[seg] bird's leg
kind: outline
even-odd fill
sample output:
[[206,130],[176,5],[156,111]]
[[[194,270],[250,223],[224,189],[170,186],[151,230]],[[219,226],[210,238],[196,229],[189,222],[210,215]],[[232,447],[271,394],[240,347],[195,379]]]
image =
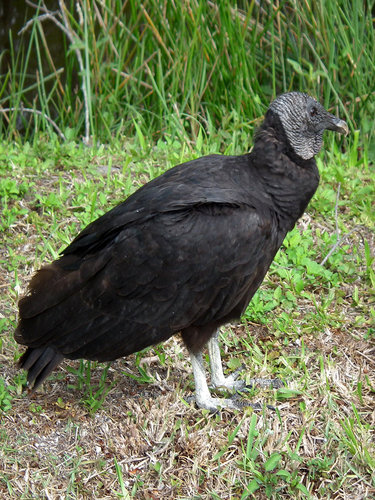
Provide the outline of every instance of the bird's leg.
[[218,338],[219,336],[219,330],[217,330],[213,336],[212,336],[207,345],[208,349],[211,371],[211,384],[213,388],[224,388],[234,390],[241,390],[255,386],[262,387],[270,387],[277,388],[282,386],[284,384],[278,379],[262,379],[256,378],[245,381],[241,380],[236,380],[241,369],[237,370],[231,375],[225,377],[223,372],[222,363]]
[[213,398],[211,395],[207,384],[202,355],[201,352],[196,353],[189,351],[194,376],[195,386],[195,400],[199,408],[207,409],[214,412],[222,408],[242,409],[244,405],[230,399],[225,399]]
[[223,371],[219,342],[219,330],[217,330],[213,336],[209,340],[207,345],[208,349],[211,372],[211,384],[213,388],[217,388],[221,387],[223,388],[239,390],[243,389],[246,385],[244,381],[237,381],[236,379],[238,375],[237,371],[233,374],[225,378]]

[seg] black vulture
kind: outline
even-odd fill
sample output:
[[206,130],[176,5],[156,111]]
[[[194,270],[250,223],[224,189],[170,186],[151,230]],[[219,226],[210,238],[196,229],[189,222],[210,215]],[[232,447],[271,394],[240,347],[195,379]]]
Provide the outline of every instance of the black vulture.
[[218,327],[240,317],[263,280],[266,273],[285,237],[305,210],[319,183],[319,175],[314,157],[321,149],[324,129],[348,134],[347,124],[326,111],[316,100],[304,93],[290,92],[278,97],[272,102],[256,135],[252,152],[239,156],[211,155],[178,165],[143,186],[123,202],[87,226],[62,253],[59,259],[41,268],[31,280],[27,294],[19,301],[19,323],[15,333],[16,342],[29,347],[20,359],[20,366],[28,371],[28,383],[36,388],[64,358],[109,361],[125,356],[166,340],[180,332],[191,357],[196,389],[195,398],[198,406],[212,410],[225,406],[236,407],[236,403],[229,399],[212,398],[207,384],[202,358],[202,348],[208,343],[212,385],[233,388],[242,387],[244,383],[223,375],[218,340]]

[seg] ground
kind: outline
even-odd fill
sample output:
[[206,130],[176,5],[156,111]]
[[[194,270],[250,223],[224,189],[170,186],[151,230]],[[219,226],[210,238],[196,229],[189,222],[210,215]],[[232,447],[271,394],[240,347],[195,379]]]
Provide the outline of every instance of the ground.
[[[242,395],[244,401],[261,404],[262,410],[226,411],[215,414],[200,410],[186,400],[195,390],[188,355],[178,335],[162,345],[107,365],[77,361],[65,362],[34,395],[21,390],[26,377],[14,363],[23,350],[12,338],[17,312],[17,303],[36,267],[55,257],[81,226],[113,204],[154,175],[152,153],[147,168],[129,176],[122,159],[135,151],[111,154],[112,170],[101,167],[109,162],[107,150],[85,159],[73,148],[56,159],[43,152],[16,148],[6,154],[16,185],[0,184],[8,196],[1,229],[5,244],[0,249],[0,370],[1,443],[0,448],[0,498],[93,499],[131,498],[148,499],[206,499],[285,498],[360,499],[375,498],[374,392],[375,388],[374,289],[373,171],[345,163],[345,157],[330,159],[333,171],[348,175],[338,198],[337,179],[324,174],[321,187],[308,211],[286,241],[262,287],[241,322],[223,328],[221,342],[225,371],[229,373],[243,364],[242,377],[279,377],[286,385],[280,389],[254,389]],[[338,241],[326,265],[320,263]]]

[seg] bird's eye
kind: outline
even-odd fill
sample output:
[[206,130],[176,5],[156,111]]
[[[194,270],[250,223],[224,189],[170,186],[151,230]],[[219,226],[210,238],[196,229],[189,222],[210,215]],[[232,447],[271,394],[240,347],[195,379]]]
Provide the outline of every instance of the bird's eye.
[[317,112],[317,109],[314,105],[310,110],[310,116],[312,117],[316,116]]

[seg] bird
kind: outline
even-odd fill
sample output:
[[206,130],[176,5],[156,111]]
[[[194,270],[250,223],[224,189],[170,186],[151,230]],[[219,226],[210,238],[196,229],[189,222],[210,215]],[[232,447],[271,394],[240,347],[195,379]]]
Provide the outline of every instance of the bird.
[[[240,318],[260,285],[285,237],[303,214],[319,183],[319,173],[314,157],[321,151],[325,129],[348,135],[348,123],[328,112],[315,98],[305,93],[292,91],[280,95],[272,101],[255,136],[252,151],[236,156],[213,154],[177,165],[144,185],[122,202],[88,225],[61,253],[58,259],[44,266],[32,277],[25,295],[19,300],[19,320],[14,335],[16,341],[27,348],[19,360],[19,366],[28,371],[27,384],[34,391],[64,359],[84,359],[102,362],[115,360],[167,340],[174,334],[180,334],[190,356],[195,384],[195,401],[198,407],[214,411],[224,408],[239,408],[238,403],[232,398],[213,397],[209,388],[242,389],[245,383],[233,375],[225,376],[220,355],[219,330],[221,326]],[[211,374],[211,386],[208,385],[202,352],[207,344]]]

